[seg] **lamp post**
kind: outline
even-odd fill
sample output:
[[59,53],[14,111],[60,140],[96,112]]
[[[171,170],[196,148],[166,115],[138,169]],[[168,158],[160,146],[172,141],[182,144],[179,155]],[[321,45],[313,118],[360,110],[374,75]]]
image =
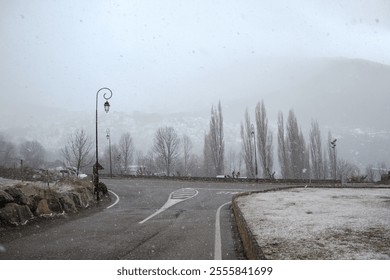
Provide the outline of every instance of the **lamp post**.
[[333,159],[334,167],[333,165],[334,171],[333,169],[334,176],[334,180],[337,180],[337,169],[336,165],[337,167],[336,158],[336,143],[337,139],[334,139],[334,140],[330,142],[331,146],[331,147],[333,150]]
[[255,131],[254,126],[255,125],[251,124],[251,134],[253,138],[254,145],[255,167],[255,177],[257,180],[258,175],[257,158],[256,148]]
[[106,101],[104,104],[104,108],[106,113],[108,113],[110,106],[109,102],[108,101],[112,96],[112,91],[108,88],[104,87],[104,88],[99,89],[96,94],[96,146],[96,161],[94,166],[93,167],[93,172],[94,178],[93,182],[94,182],[96,196],[98,201],[100,200],[100,195],[99,174],[99,170],[103,169],[103,167],[99,164],[98,157],[98,97],[100,92],[104,93],[103,96]]
[[110,168],[110,178],[112,178],[112,158],[111,147],[111,143],[110,130],[108,127],[106,130],[106,136],[108,140],[109,144],[109,152]]

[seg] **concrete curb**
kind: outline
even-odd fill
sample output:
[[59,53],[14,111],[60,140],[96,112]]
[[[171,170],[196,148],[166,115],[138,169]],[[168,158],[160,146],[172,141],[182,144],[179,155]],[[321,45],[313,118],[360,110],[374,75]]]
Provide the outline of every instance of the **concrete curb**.
[[237,203],[236,198],[233,198],[232,203],[232,207],[238,230],[243,246],[245,255],[249,260],[265,260],[266,258],[247,224],[242,212]]

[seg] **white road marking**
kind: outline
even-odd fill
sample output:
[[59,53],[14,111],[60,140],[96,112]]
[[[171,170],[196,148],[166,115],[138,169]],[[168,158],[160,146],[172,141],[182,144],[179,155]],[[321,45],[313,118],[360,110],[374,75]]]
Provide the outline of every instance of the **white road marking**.
[[163,212],[174,205],[194,197],[198,194],[198,191],[194,189],[190,188],[184,188],[175,191],[170,194],[168,199],[166,203],[158,210],[153,214],[146,218],[140,222],[138,223],[142,224],[144,223],[155,216]]
[[221,205],[218,209],[216,213],[215,233],[215,242],[214,259],[217,260],[222,260],[222,247],[221,238],[220,219],[220,213],[222,208],[227,205],[231,203],[230,201]]
[[248,190],[242,189],[229,189],[213,188],[203,188],[200,190],[216,191],[224,191],[233,192],[231,191],[238,192],[243,192]]
[[116,197],[116,201],[112,204],[105,209],[108,209],[112,207],[118,203],[120,199],[118,195],[112,191],[111,190],[107,190],[110,192]]
[[241,192],[235,191],[222,191],[215,193],[218,194],[225,194],[232,195],[240,193]]

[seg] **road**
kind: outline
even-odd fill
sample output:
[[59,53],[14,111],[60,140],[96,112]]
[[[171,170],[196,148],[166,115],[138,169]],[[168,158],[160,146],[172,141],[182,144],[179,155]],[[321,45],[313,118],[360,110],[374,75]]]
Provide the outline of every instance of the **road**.
[[74,260],[85,259],[130,259],[145,260],[152,259],[177,260],[182,259],[186,260],[195,259],[201,260],[214,259],[239,259],[243,258],[230,206],[232,195],[239,192],[263,189],[273,187],[253,184],[244,184],[176,181],[170,180],[148,180],[134,179],[130,180],[104,179],[110,191],[110,201],[102,204],[99,208],[84,211],[80,214],[54,219],[49,222],[37,223],[14,229],[7,233],[0,234],[0,259],[70,259]]

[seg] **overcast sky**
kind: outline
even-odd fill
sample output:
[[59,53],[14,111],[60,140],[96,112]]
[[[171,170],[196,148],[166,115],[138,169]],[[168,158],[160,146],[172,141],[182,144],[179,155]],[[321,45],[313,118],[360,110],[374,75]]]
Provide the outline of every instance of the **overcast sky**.
[[[193,88],[202,88],[198,83],[204,78],[219,71],[247,61],[259,61],[297,57],[340,57],[364,59],[390,65],[390,0],[365,0],[281,1],[275,0],[177,1],[171,0],[139,1],[125,0],[121,1],[85,0],[56,1],[42,0],[0,0],[0,78],[2,106],[9,109],[17,106],[43,104],[77,110],[94,110],[96,91],[102,87],[110,87],[114,93],[111,103],[113,111],[141,111],[186,110],[173,100],[192,99]],[[219,89],[203,88],[205,92]],[[214,96],[222,98],[223,92]],[[219,100],[211,100],[214,104]]]

